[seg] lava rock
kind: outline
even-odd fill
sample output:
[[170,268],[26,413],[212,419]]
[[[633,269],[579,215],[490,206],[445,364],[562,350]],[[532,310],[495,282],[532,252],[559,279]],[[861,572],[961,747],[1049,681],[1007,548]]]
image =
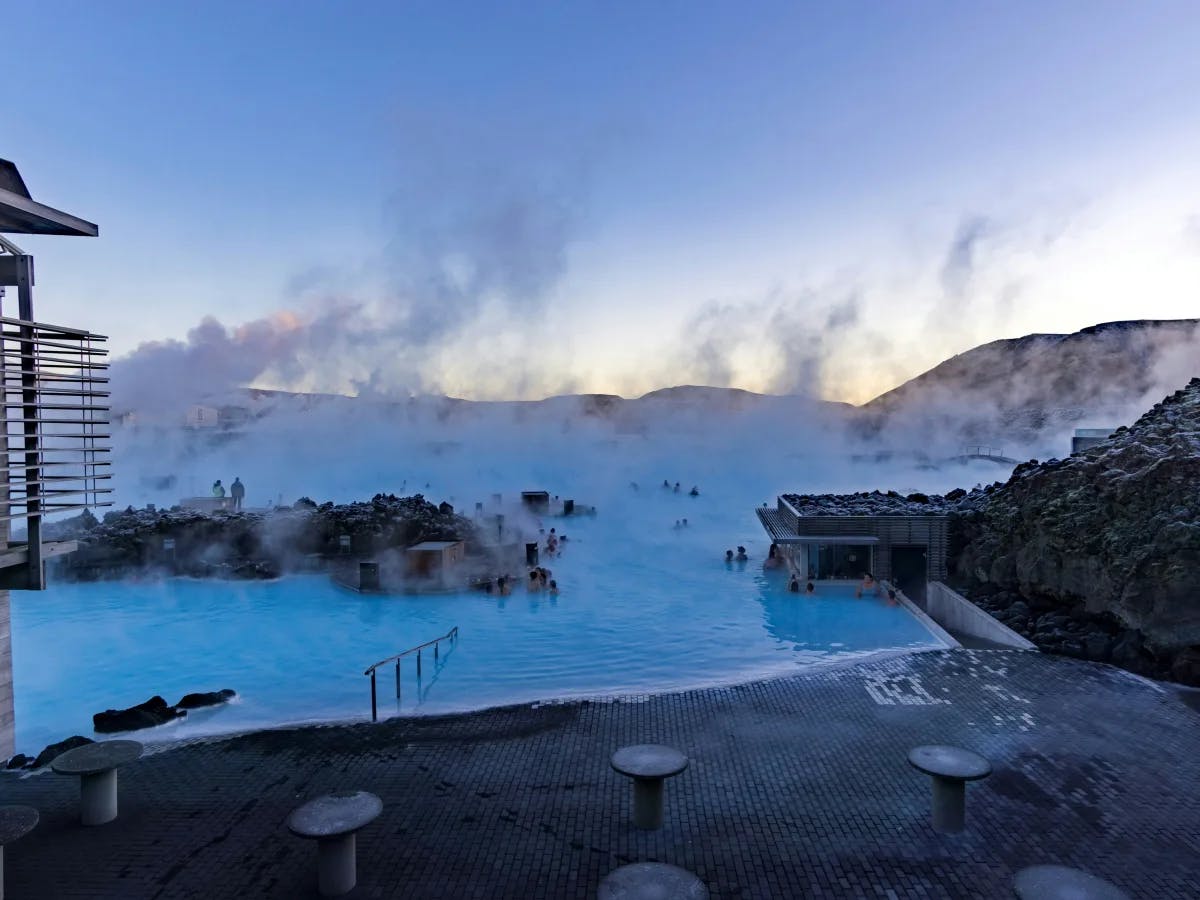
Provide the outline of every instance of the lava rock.
[[123,710],[110,709],[93,716],[94,730],[98,733],[108,733],[130,731],[159,725],[185,715],[186,711],[168,705],[163,697],[156,695],[143,703]]
[[175,704],[176,708],[187,709],[193,709],[216,705],[226,702],[237,695],[232,689],[223,689],[218,691],[210,692],[190,693],[184,696]]
[[1146,650],[1140,633],[1135,630],[1127,630],[1116,639],[1111,650],[1111,661],[1116,665],[1139,674],[1148,674],[1153,668],[1153,661],[1151,656]]
[[1028,618],[1030,615],[1030,607],[1024,600],[1016,600],[1007,608],[1007,613],[1014,617]]
[[16,754],[7,761],[5,768],[9,770],[17,769],[26,767],[34,761],[24,754]]
[[1152,408],[1128,428],[1118,429],[1098,447],[1060,460],[1021,463],[1005,485],[961,496],[953,507],[945,496],[950,544],[950,576],[969,582],[970,592],[1015,591],[1058,611],[1070,610],[1069,621],[1042,614],[1034,625],[1039,645],[1066,642],[1070,653],[1081,649],[1088,659],[1105,659],[1134,672],[1182,679],[1195,677],[1192,648],[1200,645],[1200,599],[1191,576],[1200,566],[1200,434],[1200,379],[1196,378]]
[[1200,686],[1200,646],[1192,646],[1177,654],[1172,662],[1170,673],[1173,679],[1183,684],[1194,686]]
[[1094,632],[1087,635],[1083,641],[1083,645],[1087,659],[1099,662],[1107,662],[1110,657],[1113,641],[1108,635],[1098,632]]
[[230,567],[228,571],[228,577],[241,580],[269,580],[279,578],[281,573],[278,565],[271,561],[248,561]]
[[377,493],[369,502],[319,505],[304,497],[292,508],[277,508],[268,512],[223,512],[219,515],[178,507],[166,510],[149,507],[108,512],[101,522],[88,513],[47,526],[46,538],[77,541],[77,552],[56,557],[54,575],[65,580],[84,581],[124,577],[132,573],[152,572],[207,578],[271,579],[303,568],[312,555],[339,556],[341,535],[350,536],[356,554],[371,554],[431,540],[477,541],[474,522],[455,514],[449,503],[439,507],[418,494],[408,497]]
[[31,768],[40,768],[50,763],[60,755],[71,749],[93,743],[92,739],[80,735],[76,735],[54,744],[49,745],[36,757]]

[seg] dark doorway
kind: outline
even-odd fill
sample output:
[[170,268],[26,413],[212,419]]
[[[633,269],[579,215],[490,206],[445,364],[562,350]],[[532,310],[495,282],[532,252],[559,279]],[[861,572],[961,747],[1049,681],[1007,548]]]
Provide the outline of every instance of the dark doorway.
[[926,596],[927,574],[927,546],[893,546],[891,550],[892,570],[892,581],[905,595],[919,604],[923,604]]

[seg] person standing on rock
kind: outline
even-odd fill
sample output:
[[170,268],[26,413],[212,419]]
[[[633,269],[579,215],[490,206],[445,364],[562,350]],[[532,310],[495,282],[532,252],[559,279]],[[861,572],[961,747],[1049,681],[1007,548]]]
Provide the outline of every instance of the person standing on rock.
[[230,487],[230,494],[233,500],[233,508],[238,511],[242,508],[245,491],[244,484],[240,481],[240,477],[235,477],[235,480]]
[[226,495],[226,491],[220,479],[217,479],[214,483],[212,489],[212,495],[216,498],[224,498]]

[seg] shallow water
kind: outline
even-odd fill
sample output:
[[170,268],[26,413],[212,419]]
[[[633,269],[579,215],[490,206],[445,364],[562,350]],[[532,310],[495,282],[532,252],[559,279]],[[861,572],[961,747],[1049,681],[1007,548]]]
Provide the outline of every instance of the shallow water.
[[[12,593],[17,748],[28,753],[72,733],[91,734],[91,715],[100,709],[126,707],[159,693],[172,703],[188,692],[234,688],[240,699],[226,707],[194,712],[181,722],[139,733],[142,739],[168,739],[290,722],[370,716],[369,680],[362,673],[371,663],[459,627],[461,636],[453,648],[443,644],[438,662],[425,652],[419,681],[414,657],[403,661],[401,701],[395,699],[395,669],[389,664],[378,671],[380,715],[458,711],[508,703],[577,696],[643,693],[742,681],[870,651],[937,646],[937,640],[905,610],[877,599],[854,600],[852,587],[823,586],[817,597],[788,594],[778,572],[762,571],[767,544],[751,510],[653,488],[631,493],[593,518],[545,519],[571,538],[560,558],[543,561],[560,585],[560,597],[527,593],[523,585],[505,599],[476,593],[420,597],[363,596],[332,585],[325,576],[297,576],[263,584],[184,580],[53,585],[44,594]],[[723,552],[740,543],[750,549],[750,563],[726,565]],[[690,525],[676,530],[672,523],[686,514]]]

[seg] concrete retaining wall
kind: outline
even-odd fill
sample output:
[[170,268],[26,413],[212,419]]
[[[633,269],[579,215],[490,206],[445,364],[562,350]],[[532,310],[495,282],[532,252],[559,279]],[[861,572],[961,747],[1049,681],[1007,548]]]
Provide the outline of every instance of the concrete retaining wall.
[[961,643],[945,630],[928,614],[917,604],[889,582],[883,582],[885,589],[895,590],[896,599],[932,634],[950,648],[961,648]]
[[951,631],[968,635],[994,643],[1018,649],[1037,650],[1036,646],[942,583],[937,581],[928,583],[925,610],[939,625]]

